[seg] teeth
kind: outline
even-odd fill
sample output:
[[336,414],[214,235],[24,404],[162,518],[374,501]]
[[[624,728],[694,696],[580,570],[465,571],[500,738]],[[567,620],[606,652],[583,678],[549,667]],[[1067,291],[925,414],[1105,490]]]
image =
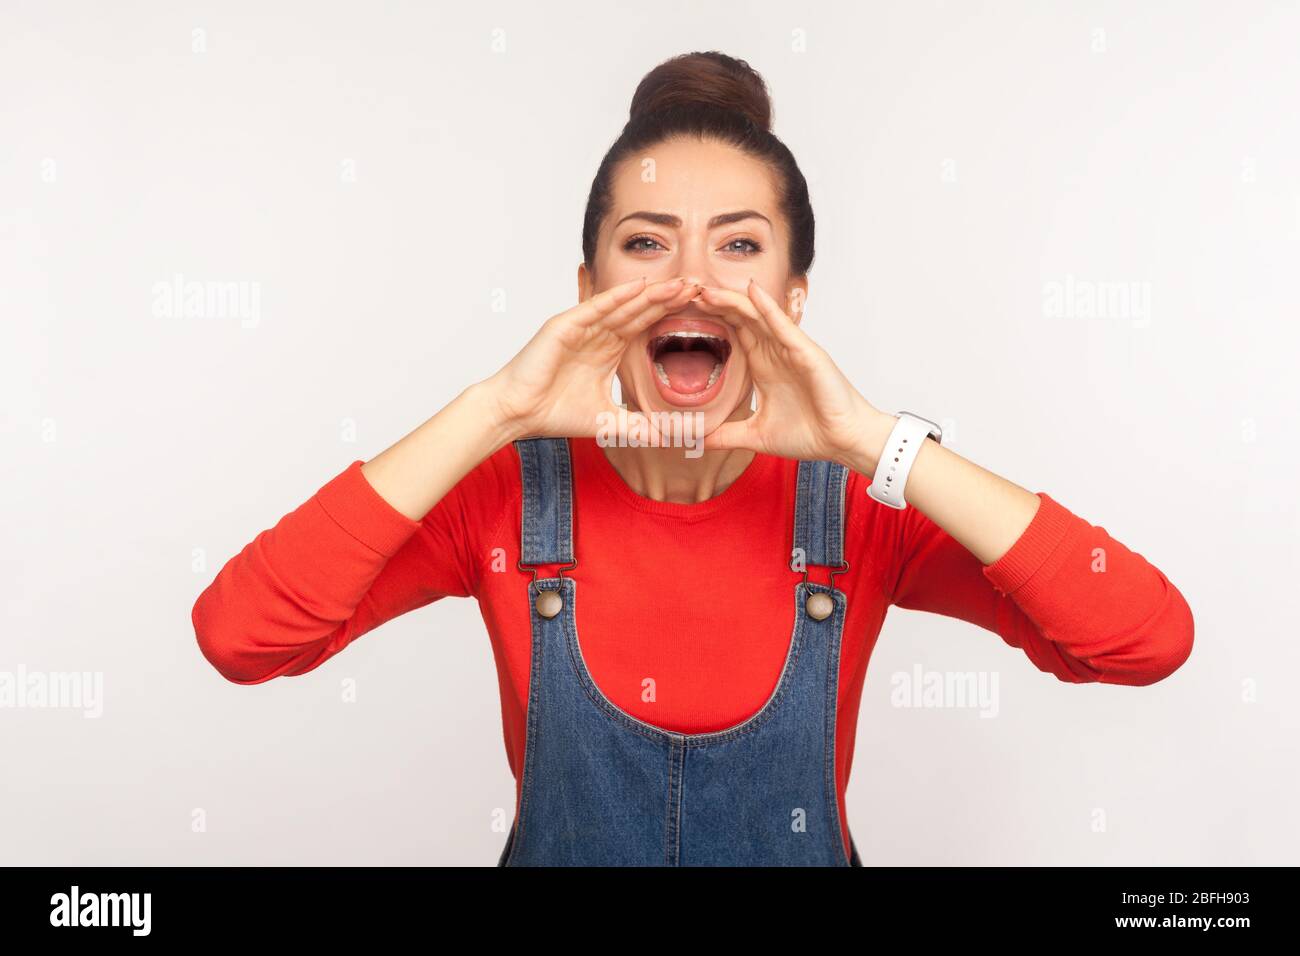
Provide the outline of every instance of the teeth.
[[678,332],[667,333],[657,337],[657,341],[666,341],[673,338],[694,338],[711,339],[715,341],[722,341],[721,337],[710,333],[690,330],[676,331]]

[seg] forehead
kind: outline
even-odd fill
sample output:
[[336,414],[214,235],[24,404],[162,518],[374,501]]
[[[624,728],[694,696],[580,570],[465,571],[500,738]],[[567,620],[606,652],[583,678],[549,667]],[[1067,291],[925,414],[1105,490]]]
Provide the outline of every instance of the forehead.
[[777,194],[771,171],[765,164],[730,145],[696,139],[675,138],[628,157],[612,175],[612,215],[608,221],[614,223],[630,212],[641,210],[670,213],[681,217],[686,228],[701,226],[714,214],[750,208],[767,216],[778,226]]

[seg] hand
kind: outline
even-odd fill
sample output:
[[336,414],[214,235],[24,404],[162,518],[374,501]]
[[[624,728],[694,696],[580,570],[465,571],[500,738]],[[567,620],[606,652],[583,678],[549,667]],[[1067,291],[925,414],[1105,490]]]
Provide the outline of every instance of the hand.
[[[679,278],[646,285],[643,277],[610,288],[547,320],[518,354],[485,383],[506,429],[517,436],[569,437],[596,436],[603,412],[617,416],[622,410],[611,401],[612,382],[624,352],[639,333],[669,312],[677,310],[698,293],[698,287]],[[650,422],[638,412],[626,412],[628,427],[647,439],[655,434]]]
[[868,403],[843,375],[827,352],[810,339],[758,283],[751,280],[746,294],[706,286],[695,304],[733,326],[758,396],[757,409],[748,419],[725,422],[705,437],[704,448],[743,448],[788,458],[837,461],[869,475],[874,471],[875,459],[887,438],[886,415]]

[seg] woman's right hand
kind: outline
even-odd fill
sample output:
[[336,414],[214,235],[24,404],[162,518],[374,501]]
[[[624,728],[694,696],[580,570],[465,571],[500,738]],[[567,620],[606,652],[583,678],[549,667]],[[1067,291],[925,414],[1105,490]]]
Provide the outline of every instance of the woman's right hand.
[[[602,413],[617,415],[620,410],[612,401],[612,384],[619,364],[630,343],[639,333],[665,315],[680,309],[699,293],[699,287],[680,278],[646,284],[643,277],[610,288],[547,320],[533,337],[509,363],[482,384],[487,387],[500,414],[502,428],[521,437],[594,437],[600,427]],[[631,411],[627,419],[632,428],[648,428],[644,418]]]
[[[647,284],[640,278],[606,290],[547,320],[522,350],[496,374],[472,385],[426,422],[362,466],[362,473],[382,498],[411,520],[421,520],[464,475],[497,450],[517,438],[595,436],[602,425],[601,412],[619,413],[611,398],[612,382],[621,358],[636,335],[668,313],[678,310],[699,293],[699,287],[680,280]],[[638,414],[628,413],[628,429],[654,438],[655,430]]]

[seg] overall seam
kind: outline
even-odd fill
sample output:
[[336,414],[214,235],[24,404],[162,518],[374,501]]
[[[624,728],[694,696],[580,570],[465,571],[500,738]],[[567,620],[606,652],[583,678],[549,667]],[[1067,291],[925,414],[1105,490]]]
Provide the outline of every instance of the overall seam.
[[533,563],[530,559],[539,551],[537,510],[540,506],[537,498],[541,492],[541,486],[538,463],[530,450],[521,445],[517,447],[520,457],[523,487],[523,501],[521,511],[521,563]]
[[845,865],[851,865],[849,853],[844,844],[839,808],[836,774],[836,747],[838,708],[839,665],[841,654],[843,624],[846,613],[846,601],[843,595],[831,593],[835,604],[835,615],[830,619],[834,622],[830,631],[830,642],[832,646],[828,648],[824,714],[826,744],[824,756],[824,762],[826,773],[825,786],[829,807],[829,818],[832,823],[832,833],[837,857],[845,861]]
[[675,740],[670,743],[668,756],[669,766],[668,789],[666,812],[665,855],[665,866],[680,866],[681,804],[681,797],[683,789],[684,759],[684,748],[679,740]]
[[557,545],[560,549],[559,560],[566,563],[573,560],[574,554],[572,530],[574,521],[572,492],[571,452],[567,439],[560,439],[560,445],[556,447],[556,475],[557,513],[559,526],[557,530]]
[[535,610],[535,598],[530,587],[528,598],[532,638],[529,686],[525,735],[525,753],[522,772],[523,778],[520,784],[520,803],[514,826],[514,840],[504,865],[509,866],[510,860],[517,856],[525,835],[525,822],[531,793],[533,776],[531,771],[536,759],[540,723],[537,712],[540,695],[540,678],[544,649],[543,630],[544,624]]

